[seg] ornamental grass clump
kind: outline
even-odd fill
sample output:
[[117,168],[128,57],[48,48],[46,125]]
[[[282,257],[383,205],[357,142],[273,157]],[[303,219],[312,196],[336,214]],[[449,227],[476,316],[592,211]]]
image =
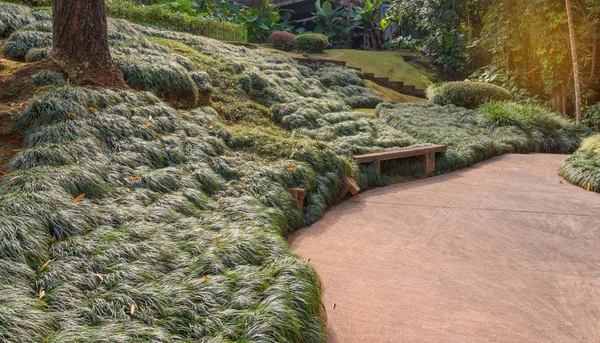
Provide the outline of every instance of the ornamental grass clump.
[[30,83],[31,87],[50,86],[62,86],[67,83],[67,79],[63,74],[51,71],[43,71],[38,73],[33,76]]
[[501,87],[489,83],[477,82],[469,82],[463,81],[461,82],[449,82],[430,86],[427,90],[427,96],[431,103],[442,105],[447,105],[451,104],[457,106],[468,108],[475,108],[488,102],[499,101],[506,101],[514,99],[509,91]]
[[17,30],[35,21],[37,19],[31,14],[31,10],[26,6],[21,5],[12,3],[4,2],[0,2],[0,37],[7,36]]
[[569,182],[590,191],[600,192],[600,134],[596,134],[585,139],[581,144],[580,148],[571,156],[564,160],[558,173]]
[[50,53],[50,49],[46,48],[31,48],[33,49],[29,49],[24,58],[25,58],[25,62],[29,62],[27,63],[39,61],[43,59]]

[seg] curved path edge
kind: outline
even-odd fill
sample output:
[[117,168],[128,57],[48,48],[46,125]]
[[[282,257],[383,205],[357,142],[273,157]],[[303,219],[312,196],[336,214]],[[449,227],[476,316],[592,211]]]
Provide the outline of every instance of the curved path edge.
[[527,155],[505,155],[450,174],[368,191],[334,208],[321,221],[290,236],[291,247],[315,266],[324,283],[324,300],[328,317],[329,342],[600,342],[600,195],[569,184],[556,174],[565,155],[532,154]]

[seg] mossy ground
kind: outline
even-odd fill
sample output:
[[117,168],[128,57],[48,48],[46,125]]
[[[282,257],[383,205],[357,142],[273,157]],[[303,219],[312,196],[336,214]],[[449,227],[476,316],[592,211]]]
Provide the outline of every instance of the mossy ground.
[[[8,174],[0,184],[0,335],[1,341],[38,342],[325,342],[320,280],[311,265],[292,253],[284,237],[290,231],[317,221],[328,207],[340,200],[344,176],[353,176],[362,188],[387,184],[387,178],[375,175],[373,164],[358,166],[349,155],[433,143],[450,144],[450,152],[438,156],[437,173],[450,171],[502,153],[575,150],[581,134],[572,128],[572,122],[544,117],[548,128],[540,132],[529,127],[530,115],[504,116],[446,106],[407,104],[379,104],[376,117],[352,109],[376,106],[382,99],[364,85],[359,72],[330,65],[299,64],[285,56],[231,45],[198,36],[139,26],[120,20],[109,20],[109,40],[117,64],[134,90],[115,92],[44,83],[27,107],[16,115],[14,123],[24,136],[24,149],[11,159]],[[49,10],[43,9],[31,14],[36,21],[11,20],[18,24],[3,50],[16,58],[24,58],[29,49],[44,47]],[[383,172],[418,177],[421,169],[416,159],[383,164]],[[308,191],[302,214],[287,189],[300,186]],[[15,15],[30,15],[20,9]]]

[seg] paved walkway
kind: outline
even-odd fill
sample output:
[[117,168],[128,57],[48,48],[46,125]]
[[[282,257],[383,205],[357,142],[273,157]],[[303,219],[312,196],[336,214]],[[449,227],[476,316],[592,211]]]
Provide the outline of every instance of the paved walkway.
[[565,155],[533,154],[529,155],[506,155],[478,164],[471,168],[437,177],[378,189],[364,193],[332,210],[318,223],[295,234],[290,240],[295,251],[311,261],[317,269],[324,283],[330,342],[545,342],[600,342],[600,194],[589,192],[566,183],[556,173]]

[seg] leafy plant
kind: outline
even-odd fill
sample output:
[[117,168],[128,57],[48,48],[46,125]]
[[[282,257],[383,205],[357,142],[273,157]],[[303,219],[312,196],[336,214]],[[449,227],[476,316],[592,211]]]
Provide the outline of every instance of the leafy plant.
[[582,123],[600,132],[600,102],[592,105],[585,106],[582,112]]
[[303,34],[295,37],[295,43],[298,50],[305,52],[310,52],[319,53],[326,49],[329,44],[327,36],[320,34]]
[[357,20],[363,27],[363,33],[365,37],[364,42],[364,49],[370,49],[383,50],[383,31],[385,31],[390,23],[389,19],[383,18],[379,20],[379,16],[382,3],[382,0],[376,0],[373,2],[366,0],[364,7],[357,7],[354,9],[357,15]]

